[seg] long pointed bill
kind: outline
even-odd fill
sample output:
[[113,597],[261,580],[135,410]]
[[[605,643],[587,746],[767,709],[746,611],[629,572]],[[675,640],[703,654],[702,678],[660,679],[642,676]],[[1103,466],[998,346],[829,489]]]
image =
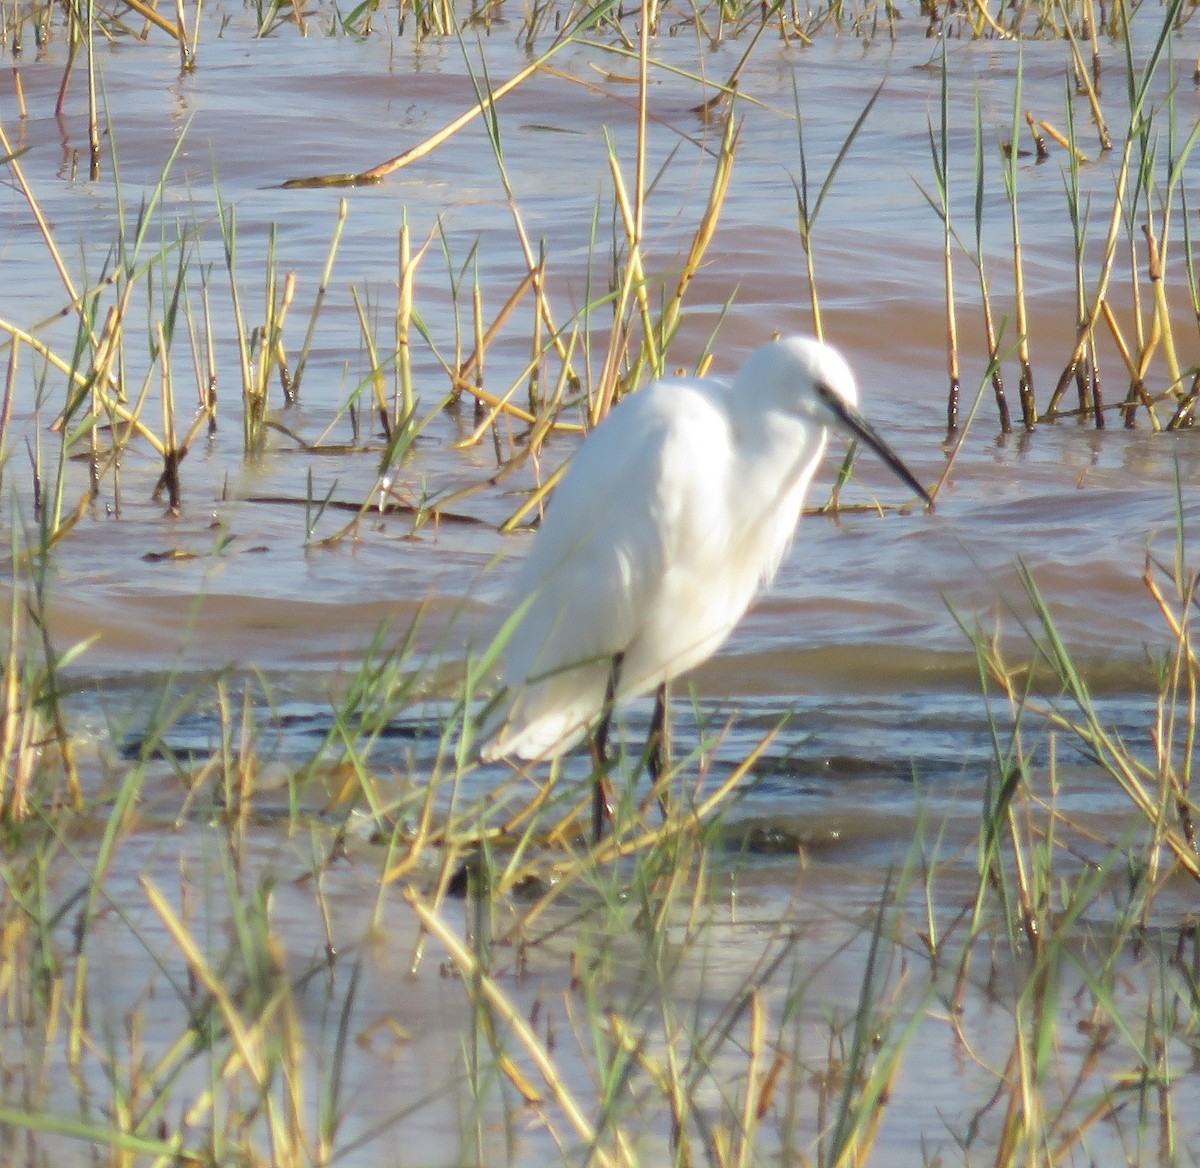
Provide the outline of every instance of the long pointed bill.
[[899,457],[859,412],[830,390],[820,395],[845,429],[868,446],[899,478],[922,498],[931,510],[934,506],[934,500]]

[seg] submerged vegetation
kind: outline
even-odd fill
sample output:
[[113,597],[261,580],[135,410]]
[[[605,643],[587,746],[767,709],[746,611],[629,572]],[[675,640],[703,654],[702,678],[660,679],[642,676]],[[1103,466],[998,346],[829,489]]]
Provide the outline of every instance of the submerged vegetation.
[[[1190,6],[1070,3],[674,5],[454,4],[254,4],[0,3],[0,36],[16,67],[0,130],[11,207],[42,245],[53,310],[28,320],[12,290],[0,294],[0,475],[9,542],[0,709],[0,1149],[7,1163],[156,1164],[592,1163],[865,1165],[894,1145],[930,1164],[1192,1163],[1200,962],[1194,906],[1200,868],[1193,775],[1200,681],[1187,501],[1180,485],[1173,561],[1145,566],[1167,649],[1150,652],[1154,701],[1112,718],[1029,573],[1024,617],[992,630],[961,616],[987,708],[987,777],[950,812],[915,764],[904,813],[913,841],[879,886],[854,887],[854,863],[822,865],[822,831],[758,825],[736,799],[777,764],[774,729],[733,761],[720,751],[730,728],[701,716],[692,748],[664,780],[675,793],[664,819],[635,753],[621,758],[625,797],[606,839],[585,845],[586,783],[480,769],[471,738],[492,674],[494,647],[448,669],[449,640],[429,648],[419,627],[382,629],[296,749],[273,744],[289,714],[252,662],[203,677],[180,667],[138,692],[138,716],[83,728],[71,705],[87,642],[57,644],[51,613],[64,550],[94,523],[154,497],[167,525],[190,505],[294,506],[312,554],[352,544],[381,513],[413,530],[511,530],[532,520],[557,477],[540,463],[547,442],[592,426],[622,395],[685,360],[704,372],[738,293],[706,307],[707,339],[679,344],[742,164],[743,119],[769,106],[796,144],[785,166],[811,330],[823,332],[830,211],[863,132],[886,113],[887,82],[848,113],[839,148],[815,158],[803,92],[760,94],[751,80],[755,55],[839,36],[873,46],[921,36],[942,82],[928,120],[929,171],[911,177],[934,212],[947,351],[946,471],[995,416],[990,436],[1078,422],[1167,429],[1191,427],[1200,386],[1190,160],[1197,130],[1175,87]],[[156,183],[130,193],[100,46],[135,40],[174,44],[182,71],[201,71],[217,38],[295,37],[320,36],[379,38],[461,54],[471,85],[458,118],[382,163],[274,176],[280,201],[338,189],[315,279],[297,274],[275,229],[249,241],[219,182],[180,200],[183,130]],[[508,214],[522,270],[508,285],[440,219],[417,225],[396,199],[395,276],[388,300],[338,267],[357,189],[393,180],[482,125],[492,192]],[[585,260],[557,253],[539,235],[507,153],[509,96],[536,84],[546,93],[624,86],[623,122],[606,135]],[[27,156],[24,61],[57,54],[60,106],[85,93],[88,182],[113,188],[112,236],[98,245],[63,236]],[[1060,217],[1075,259],[1070,330],[1047,337],[1028,308],[1027,168],[1052,155],[1062,168]],[[1016,57],[1002,142],[990,140],[984,96],[956,74],[956,45],[1010,44]],[[404,479],[416,446],[449,415],[461,450],[489,452],[444,491]],[[228,471],[284,455],[335,459],[341,477],[265,495]],[[1057,53],[1067,81],[1060,114],[1026,107],[1022,73],[1034,52]],[[314,391],[324,336],[342,337],[353,319],[360,350],[337,401]],[[679,65],[680,40],[740,50],[719,78]],[[650,83],[661,71],[695,89],[686,119],[654,111]],[[697,176],[682,206],[660,207],[660,178],[687,153]],[[487,48],[501,35],[525,63],[500,77]],[[1080,797],[1083,774],[1109,794],[1098,808]],[[217,555],[233,537],[214,521]]]

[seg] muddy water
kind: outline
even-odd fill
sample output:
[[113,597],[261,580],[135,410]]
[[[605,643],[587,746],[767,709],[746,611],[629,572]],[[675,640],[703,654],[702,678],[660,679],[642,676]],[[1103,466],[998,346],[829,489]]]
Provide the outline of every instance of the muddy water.
[[[280,425],[310,441],[351,442],[344,404],[368,369],[350,286],[367,302],[384,348],[390,335],[401,221],[419,244],[442,227],[419,271],[415,302],[442,353],[456,344],[448,285],[469,260],[463,321],[476,266],[489,321],[527,271],[491,146],[479,122],[378,187],[349,190],[279,190],[288,177],[363,169],[414,145],[461,113],[475,95],[459,42],[315,35],[302,40],[291,27],[256,41],[244,13],[207,11],[198,70],[184,77],[163,38],[116,42],[97,55],[121,180],[87,181],[82,75],[60,121],[52,113],[65,57],[60,40],[0,76],[0,113],[59,246],[81,285],[100,274],[118,222],[132,218],[178,146],[153,236],[191,231],[192,287],[208,271],[221,399],[220,430],[183,463],[183,511],[172,516],[149,497],[159,468],[144,450],[125,458],[118,499],[112,483],[54,556],[50,609],[56,643],[92,642],[72,667],[77,728],[107,758],[137,736],[147,697],[168,673],[186,682],[227,665],[260,672],[280,721],[271,746],[284,768],[331,727],[330,701],[385,620],[401,631],[421,615],[416,642],[452,670],[478,635],[524,541],[495,533],[533,478],[530,469],[452,504],[468,520],[413,532],[404,517],[373,517],[336,545],[306,544],[306,496],[358,503],[375,488],[376,453],[304,452],[281,430],[261,460],[242,459],[236,352],[215,215],[219,199],[236,207],[241,295],[250,322],[262,319],[264,267],[272,230],[277,267],[298,274],[287,344],[298,348],[343,197],[349,216],[298,406],[276,413]],[[735,815],[745,832],[805,841],[812,850],[799,913],[814,947],[862,944],[840,930],[876,901],[884,874],[929,817],[948,823],[947,850],[968,849],[993,754],[973,653],[955,614],[1021,647],[1019,556],[1034,574],[1113,720],[1131,742],[1146,742],[1151,709],[1145,651],[1167,645],[1166,629],[1140,578],[1147,553],[1173,555],[1176,474],[1182,485],[1184,529],[1195,532],[1198,437],[1062,424],[1003,437],[986,396],[951,469],[935,515],[808,517],[775,585],[719,656],[694,676],[696,704],[677,703],[681,739],[696,741],[695,709],[710,727],[732,720],[711,765],[725,772],[786,715],[791,715]],[[817,188],[877,84],[885,88],[822,206],[813,241],[824,328],[857,368],[867,411],[924,482],[945,470],[945,336],[940,224],[920,190],[934,191],[927,127],[939,117],[941,46],[915,17],[900,22],[896,43],[825,33],[807,50],[763,40],[741,80],[742,137],[727,205],[670,356],[690,368],[720,321],[713,370],[726,374],[772,332],[812,329],[793,181],[801,175],[792,86],[798,92],[810,181]],[[538,75],[499,106],[504,163],[524,228],[545,250],[551,301],[563,322],[606,280],[611,264],[612,202],[606,133],[632,180],[630,64],[579,46],[554,63],[584,84]],[[1012,317],[1011,236],[998,147],[1011,130],[1016,47],[950,41],[953,212],[965,237],[972,234],[974,99],[979,95],[987,169],[983,246],[998,317]],[[657,176],[646,219],[648,268],[669,275],[685,253],[706,197],[722,127],[706,126],[692,108],[707,95],[695,79],[660,69],[652,78],[649,171]],[[1063,152],[1018,166],[1035,381],[1042,402],[1066,359],[1074,320],[1074,259],[1063,193]],[[67,299],[18,190],[0,190],[0,314],[69,352],[70,323],[52,323]],[[467,411],[434,415],[403,464],[398,490],[418,499],[481,483],[497,469],[491,441],[462,448],[472,422]],[[925,1078],[886,1130],[887,1163],[908,1163],[967,1119],[930,1103],[954,1077],[944,1033],[931,1023],[918,1038]],[[61,396],[33,410],[36,364],[25,356],[5,472],[5,524],[31,522],[24,444],[42,441]],[[352,1120],[363,1131],[422,1082],[420,1069],[445,1037],[424,999],[392,1077]],[[1067,46],[1053,41],[1024,47],[1023,105],[1062,126]],[[739,876],[764,923],[797,914],[795,860],[754,860]],[[744,38],[700,44],[686,28],[654,45],[665,64],[722,79],[746,48]],[[372,1010],[405,1014],[403,913],[393,908],[372,971]],[[985,373],[977,285],[958,255],[965,413]],[[527,310],[489,348],[487,385],[501,392],[523,369],[531,341]],[[1085,767],[1073,776],[1072,798],[1115,838],[1126,821],[1121,798]],[[1109,155],[1082,168],[1081,185],[1096,200],[1089,259],[1100,253],[1117,161]],[[481,42],[493,83],[523,67],[514,11]],[[1190,127],[1198,106],[1190,75],[1198,34],[1189,25],[1176,42],[1178,124]],[[216,710],[202,705],[171,730],[175,751],[204,753],[218,738]],[[432,766],[436,742],[402,738],[375,757],[383,770]],[[308,901],[291,896],[277,910],[299,951],[319,948]],[[413,349],[418,388],[427,409],[446,393],[445,374],[423,341]],[[901,499],[885,471],[863,459],[847,502]],[[736,956],[706,956],[704,1002],[747,975]],[[354,876],[329,881],[347,937],[362,925]],[[1120,134],[1123,49],[1109,45],[1108,118]],[[254,845],[286,875],[304,866],[270,831]],[[424,1113],[425,1136],[459,1130],[445,1098]],[[1119,357],[1102,351],[1107,398],[1125,392]],[[834,972],[812,1008],[852,1005]],[[1114,278],[1114,303],[1129,311],[1124,250]],[[571,454],[569,434],[549,443],[543,469]],[[1195,364],[1194,339],[1181,315],[1182,366]],[[511,1157],[537,1163],[548,1147],[533,1138]],[[355,1075],[378,1083],[380,1059],[369,1053]],[[347,514],[325,513],[315,536],[332,534]],[[603,352],[604,310],[598,312],[593,367]],[[29,116],[17,117],[15,76],[20,76]],[[154,864],[132,853],[125,878]],[[637,735],[647,712],[632,709],[627,732]],[[1016,366],[1005,367],[1014,412]],[[143,844],[166,866],[161,841]]]

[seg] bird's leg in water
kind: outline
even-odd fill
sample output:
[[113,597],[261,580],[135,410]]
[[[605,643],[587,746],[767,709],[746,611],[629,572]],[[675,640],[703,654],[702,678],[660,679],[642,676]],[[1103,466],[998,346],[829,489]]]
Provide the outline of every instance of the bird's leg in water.
[[660,787],[660,779],[669,771],[671,764],[671,747],[670,724],[668,714],[668,684],[664,683],[657,688],[654,711],[647,743],[647,764],[652,790],[656,797],[665,823],[669,814],[669,796],[665,787]]
[[594,843],[599,843],[603,833],[603,822],[606,817],[611,821],[613,817],[613,809],[607,782],[607,772],[609,763],[607,750],[610,725],[618,688],[624,653],[620,652],[613,656],[610,666],[599,724],[592,738],[591,749],[594,769],[592,829]]

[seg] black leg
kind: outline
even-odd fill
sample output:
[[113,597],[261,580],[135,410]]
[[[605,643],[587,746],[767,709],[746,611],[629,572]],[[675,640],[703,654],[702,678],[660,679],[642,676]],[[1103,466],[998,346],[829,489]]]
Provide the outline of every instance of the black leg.
[[[669,771],[671,764],[671,746],[667,682],[657,688],[654,710],[647,747],[647,765],[652,786],[657,788],[660,778]],[[666,791],[656,790],[657,799],[665,822],[668,816],[669,806]]]
[[619,683],[623,653],[617,653],[612,659],[609,671],[601,717],[591,744],[594,769],[592,826],[594,843],[599,843],[603,833],[604,818],[611,818],[612,812],[607,803],[605,788],[608,765],[608,736]]

